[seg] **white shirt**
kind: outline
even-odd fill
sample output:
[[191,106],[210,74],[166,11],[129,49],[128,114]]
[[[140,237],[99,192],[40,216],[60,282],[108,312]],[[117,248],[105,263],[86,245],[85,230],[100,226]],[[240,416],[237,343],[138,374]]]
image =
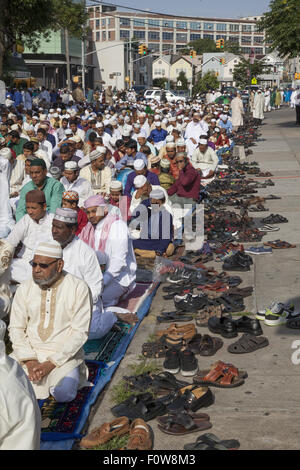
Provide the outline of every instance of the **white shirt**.
[[65,191],[76,191],[79,195],[79,207],[82,207],[85,200],[94,195],[94,192],[89,181],[88,181],[84,178],[78,177],[74,182],[70,183],[66,177],[62,177],[60,181],[63,185],[65,189]]
[[75,237],[63,250],[64,270],[73,275],[85,281],[89,287],[91,291],[93,299],[93,303],[96,304],[100,298],[103,288],[103,277],[96,253],[91,247],[77,237]]
[[[124,287],[129,287],[135,284],[137,266],[132,243],[127,225],[124,221],[118,220],[112,223],[107,240],[104,253],[100,252],[100,256],[104,254],[106,262],[106,270],[103,277],[104,287],[114,280]],[[105,217],[97,225],[95,231],[95,246],[98,248],[102,233],[102,229],[105,221]]]

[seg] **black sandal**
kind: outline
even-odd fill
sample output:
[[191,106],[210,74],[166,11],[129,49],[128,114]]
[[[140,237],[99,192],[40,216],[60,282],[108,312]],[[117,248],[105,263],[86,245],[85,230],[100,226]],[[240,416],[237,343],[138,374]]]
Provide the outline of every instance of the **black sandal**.
[[263,348],[269,345],[269,342],[267,338],[263,337],[259,337],[246,333],[238,340],[238,341],[228,346],[227,350],[231,353],[236,354],[241,354],[250,353],[262,348]]

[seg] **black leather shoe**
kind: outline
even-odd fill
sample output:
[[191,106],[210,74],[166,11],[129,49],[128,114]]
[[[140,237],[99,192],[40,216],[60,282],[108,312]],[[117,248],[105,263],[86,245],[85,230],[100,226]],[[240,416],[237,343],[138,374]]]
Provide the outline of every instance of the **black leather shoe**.
[[219,334],[223,337],[226,338],[233,338],[237,336],[238,336],[237,329],[237,327],[235,323],[230,316],[222,316],[221,318],[217,317],[212,317],[208,319],[208,328],[212,333]]
[[238,332],[248,333],[257,336],[264,334],[259,321],[255,318],[250,318],[246,316],[244,316],[239,319],[234,321],[235,324]]

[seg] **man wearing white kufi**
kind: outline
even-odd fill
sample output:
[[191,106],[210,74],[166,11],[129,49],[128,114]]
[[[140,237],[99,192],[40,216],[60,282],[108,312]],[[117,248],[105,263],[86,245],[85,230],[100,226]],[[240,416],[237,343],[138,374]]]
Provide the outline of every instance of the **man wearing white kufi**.
[[86,385],[88,371],[84,361],[84,355],[83,346],[87,340],[91,317],[91,298],[90,291],[86,283],[74,276],[63,271],[64,264],[61,246],[54,241],[40,244],[35,251],[32,263],[32,278],[20,285],[16,292],[12,306],[9,329],[13,352],[11,356],[20,363],[32,382],[37,399],[47,399],[50,394],[59,402],[68,402],[73,400],[76,396],[78,389]]
[[82,207],[85,200],[89,197],[94,194],[92,189],[91,184],[88,180],[79,176],[80,169],[77,162],[71,161],[67,161],[64,165],[64,169],[63,176],[60,180],[64,187],[67,192],[71,190],[76,191],[79,195],[79,207]]
[[0,401],[1,405],[0,422],[0,450],[39,450],[40,446],[41,414],[32,386],[25,373],[17,362],[6,355],[4,338],[6,327],[4,322],[0,319]]
[[188,156],[191,157],[196,149],[199,142],[200,135],[207,134],[200,121],[200,114],[198,113],[194,113],[193,117],[193,121],[192,121],[188,124],[186,128],[185,135],[187,151]]

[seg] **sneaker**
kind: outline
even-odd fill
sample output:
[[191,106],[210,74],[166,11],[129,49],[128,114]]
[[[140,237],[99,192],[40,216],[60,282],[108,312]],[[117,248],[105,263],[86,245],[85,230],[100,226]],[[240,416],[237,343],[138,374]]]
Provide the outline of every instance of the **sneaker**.
[[294,312],[294,304],[290,303],[286,304],[276,301],[275,301],[269,306],[265,307],[257,312],[256,317],[259,320],[263,321],[265,320],[266,312],[269,311],[273,312],[277,315],[282,309],[286,310],[290,313]]
[[289,311],[284,309],[285,308],[281,308],[281,309],[278,313],[274,313],[274,312],[268,309],[266,311],[264,322],[265,325],[270,326],[277,326],[285,324],[290,314],[290,312]]
[[280,230],[279,227],[267,225],[264,225],[264,226],[257,229],[261,232],[275,232]]
[[172,374],[176,374],[180,372],[180,367],[179,352],[175,349],[171,349],[166,352],[165,360],[163,364],[164,371],[168,372]]
[[174,303],[177,310],[181,310],[191,312],[195,312],[201,309],[206,306],[207,302],[207,296],[202,293],[198,295],[188,294],[184,296],[175,296],[174,299]]
[[190,377],[196,375],[198,371],[198,361],[192,351],[188,349],[184,349],[186,350],[180,351],[179,355],[181,370],[181,374],[186,377]]
[[272,248],[267,248],[262,246],[260,247],[250,247],[246,249],[245,248],[245,253],[254,254],[272,254],[273,252]]

